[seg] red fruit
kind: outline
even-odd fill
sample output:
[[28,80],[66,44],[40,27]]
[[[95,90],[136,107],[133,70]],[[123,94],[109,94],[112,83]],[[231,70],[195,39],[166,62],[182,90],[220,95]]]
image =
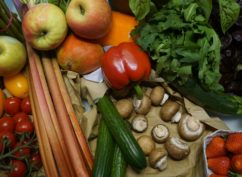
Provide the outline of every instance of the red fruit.
[[216,174],[212,174],[208,177],[228,177],[228,175],[220,175]]
[[16,97],[8,97],[10,98],[6,98],[4,102],[4,109],[6,113],[10,115],[14,115],[19,112],[20,112],[21,99]]
[[208,167],[213,173],[221,175],[227,175],[229,171],[230,167],[230,161],[229,157],[225,156],[220,157],[210,158],[208,160]]
[[232,133],[234,134],[229,134],[226,141],[225,146],[227,150],[234,154],[242,154],[242,133]]
[[242,154],[235,154],[237,155],[233,155],[231,159],[231,167],[233,170],[234,171],[238,173],[242,174]]
[[21,110],[27,114],[31,114],[32,113],[30,101],[29,97],[26,97],[22,100],[21,105]]
[[207,158],[211,158],[215,157],[224,156],[226,155],[225,140],[220,136],[216,136],[212,138],[212,139],[207,146],[206,150],[206,154]]
[[20,121],[22,122],[18,122],[16,125],[15,132],[18,133],[32,133],[34,130],[34,126],[32,122],[30,121]]
[[30,147],[20,147],[23,146],[21,143],[17,143],[15,146],[15,148],[19,148],[19,150],[14,153],[14,156],[17,157],[29,157],[31,153],[31,151]]
[[26,175],[27,169],[27,168],[24,162],[20,160],[12,160],[10,163],[12,168],[11,169],[10,173],[7,175],[10,177],[24,177],[25,173]]
[[30,158],[30,163],[33,168],[33,169],[38,170],[42,167],[42,163],[40,154],[38,153],[33,154]]
[[16,143],[16,139],[13,133],[11,132],[0,132],[0,142],[1,142],[5,143],[5,147],[7,144],[7,147],[13,148],[14,147]]
[[28,121],[29,120],[29,116],[24,112],[20,112],[16,114],[13,116],[13,118],[15,123],[17,124],[19,122],[24,121]]
[[10,132],[14,132],[15,127],[15,123],[13,118],[7,116],[3,116],[5,117],[0,118],[0,132],[8,131]]

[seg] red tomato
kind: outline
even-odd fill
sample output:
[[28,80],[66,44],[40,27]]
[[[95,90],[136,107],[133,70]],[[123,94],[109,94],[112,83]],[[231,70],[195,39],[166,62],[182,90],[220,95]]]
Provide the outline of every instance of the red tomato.
[[10,132],[14,132],[15,127],[15,123],[13,118],[11,117],[5,116],[1,118],[0,119],[0,132],[8,131]]
[[30,100],[29,97],[27,97],[23,99],[21,103],[21,110],[27,114],[31,114],[32,113]]
[[16,139],[13,133],[11,132],[0,132],[0,142],[3,141],[7,147],[14,148],[14,147],[16,143]]
[[34,126],[32,122],[30,121],[23,121],[19,122],[16,124],[15,131],[17,133],[32,133],[34,130]]
[[33,169],[38,170],[42,167],[42,163],[40,154],[39,153],[35,153],[34,155],[33,153],[30,159],[30,163],[33,168]]
[[10,177],[22,177],[26,174],[27,170],[27,168],[24,162],[20,160],[12,160],[10,163],[12,167],[12,168],[9,174],[7,175]]
[[3,152],[3,142],[1,138],[0,139],[0,153]]
[[24,112],[20,112],[18,113],[13,116],[13,118],[15,123],[17,124],[18,122],[25,121],[29,121],[29,116]]
[[20,112],[21,99],[16,97],[8,97],[10,98],[6,98],[4,102],[4,106],[5,112],[9,114],[10,115],[14,115],[19,112]]
[[31,148],[27,147],[23,147],[21,148],[19,147],[24,146],[22,144],[18,142],[15,146],[15,148],[20,148],[19,150],[14,153],[14,156],[17,157],[29,157],[31,153]]

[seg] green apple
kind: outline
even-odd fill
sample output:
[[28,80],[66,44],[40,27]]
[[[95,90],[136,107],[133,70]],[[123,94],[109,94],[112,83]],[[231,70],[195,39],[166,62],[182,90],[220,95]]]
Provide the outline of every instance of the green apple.
[[0,76],[6,77],[9,76],[16,74],[22,70],[26,63],[26,60],[27,56],[25,47],[21,42],[14,38],[9,36],[0,36]]
[[53,4],[49,3],[41,3],[29,9],[25,15],[24,16],[22,21],[22,25],[23,33],[27,42],[34,48],[38,50],[51,50],[57,48],[62,42],[64,40],[67,33],[68,28],[64,12],[57,6]]
[[109,31],[111,24],[112,20],[111,9],[107,1],[105,0],[72,0],[69,5],[66,11],[66,18],[68,25],[72,30],[74,33],[80,37],[88,39],[95,39],[103,37]]

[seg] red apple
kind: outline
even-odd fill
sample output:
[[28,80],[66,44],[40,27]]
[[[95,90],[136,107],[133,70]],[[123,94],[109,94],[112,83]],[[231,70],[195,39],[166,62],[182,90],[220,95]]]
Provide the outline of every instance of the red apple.
[[88,39],[96,39],[102,37],[108,32],[111,25],[111,9],[107,1],[105,0],[72,0],[69,5],[66,11],[66,19],[69,26],[75,34],[81,37]]
[[50,3],[41,3],[31,8],[25,15],[23,19],[22,24],[23,31],[25,38],[30,44],[33,48],[40,50],[49,50],[54,49],[60,45],[65,38],[68,29],[66,21],[64,12],[57,6]]

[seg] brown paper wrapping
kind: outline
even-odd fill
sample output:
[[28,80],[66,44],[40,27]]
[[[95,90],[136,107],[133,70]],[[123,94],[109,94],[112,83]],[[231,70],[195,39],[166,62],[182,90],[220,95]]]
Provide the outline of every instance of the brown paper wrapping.
[[[199,119],[206,125],[206,129],[202,136],[197,140],[193,142],[188,142],[191,148],[191,152],[188,157],[180,161],[176,161],[168,157],[168,165],[167,169],[161,172],[155,169],[150,168],[149,166],[143,170],[138,172],[134,170],[130,167],[128,167],[126,175],[128,177],[169,177],[204,177],[204,167],[202,146],[203,142],[203,138],[217,129],[229,129],[226,125],[221,119],[217,118],[212,118],[208,115],[204,109],[200,107],[195,105],[188,100],[184,98],[182,98],[184,106],[189,113],[194,117]],[[75,96],[81,96],[82,100],[82,107],[85,107],[85,111],[81,117],[86,120],[82,120],[81,126],[84,130],[87,138],[88,138],[90,147],[93,154],[95,153],[96,142],[96,138],[98,134],[98,123],[100,118],[97,113],[97,109],[95,105],[96,100],[104,95],[107,89],[104,83],[96,83],[86,80],[82,78],[77,78],[80,79],[79,85],[73,85],[76,90],[80,89],[79,93],[83,93]],[[142,134],[138,133],[133,133],[136,138],[144,134],[150,135],[151,130],[154,125],[161,123],[165,124],[169,129],[172,136],[179,136],[176,123],[165,122],[159,117],[159,113],[160,107],[155,107],[153,106],[147,116],[149,126],[147,130]],[[163,146],[163,144],[156,144],[156,147]],[[170,90],[169,93],[172,94],[178,94]],[[68,79],[74,81],[77,77]],[[131,116],[130,120],[133,118]]]

